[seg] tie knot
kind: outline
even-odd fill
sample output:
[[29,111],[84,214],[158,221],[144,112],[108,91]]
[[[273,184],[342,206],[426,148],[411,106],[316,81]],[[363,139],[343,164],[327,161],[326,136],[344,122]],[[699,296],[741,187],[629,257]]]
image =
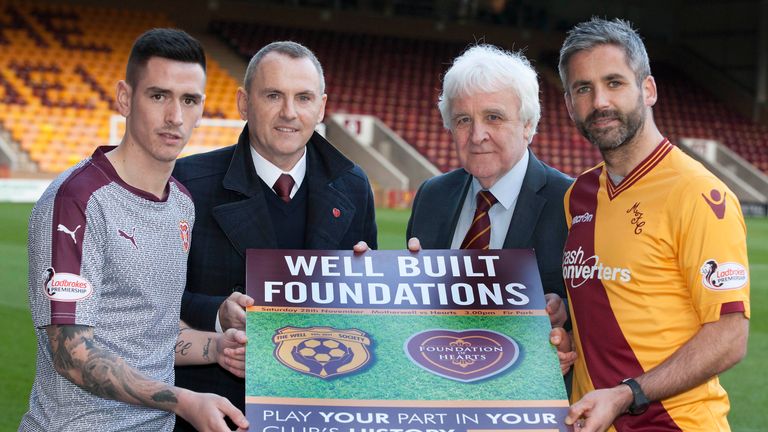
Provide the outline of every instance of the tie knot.
[[287,203],[291,201],[290,194],[292,189],[295,183],[292,177],[288,174],[281,174],[273,186],[273,189],[282,200]]
[[494,204],[498,202],[496,198],[491,192],[486,190],[481,190],[477,195],[477,208],[482,211],[486,211],[491,208]]

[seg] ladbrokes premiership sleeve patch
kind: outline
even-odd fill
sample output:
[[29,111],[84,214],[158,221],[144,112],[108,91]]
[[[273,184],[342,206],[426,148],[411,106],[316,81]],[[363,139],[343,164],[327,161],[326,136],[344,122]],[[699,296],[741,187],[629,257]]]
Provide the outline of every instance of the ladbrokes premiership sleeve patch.
[[45,271],[43,288],[46,296],[52,301],[71,302],[76,302],[90,297],[93,293],[93,286],[88,280],[78,275],[70,273],[56,273],[54,268],[49,268]]
[[717,291],[738,289],[743,287],[747,284],[748,278],[748,272],[743,264],[736,262],[731,262],[719,263],[713,259],[709,259],[701,266],[702,282],[706,288]]

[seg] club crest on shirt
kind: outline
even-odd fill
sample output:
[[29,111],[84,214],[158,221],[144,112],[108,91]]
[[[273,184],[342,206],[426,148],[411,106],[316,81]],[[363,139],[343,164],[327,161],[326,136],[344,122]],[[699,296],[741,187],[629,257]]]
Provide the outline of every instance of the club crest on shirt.
[[632,207],[625,211],[628,214],[630,214],[630,222],[633,227],[633,232],[637,235],[642,234],[644,227],[646,223],[644,219],[644,212],[640,208],[640,202],[635,202]]
[[90,297],[93,293],[93,288],[90,282],[79,275],[68,273],[57,273],[51,266],[43,272],[43,285],[44,291],[47,297],[52,300],[66,302],[76,302]]
[[748,279],[748,273],[746,269],[742,264],[733,262],[728,262],[720,264],[714,259],[710,259],[703,264],[700,270],[703,284],[708,288],[712,290],[727,290],[738,289],[744,286]]
[[185,220],[181,220],[179,223],[180,236],[182,241],[182,247],[185,252],[189,252],[190,244],[191,231],[189,223]]
[[285,327],[277,330],[273,337],[273,342],[276,346],[274,353],[275,358],[285,366],[298,372],[324,379],[328,379],[360,371],[372,361],[372,355],[369,349],[372,343],[369,334],[357,329],[338,329],[330,327]]

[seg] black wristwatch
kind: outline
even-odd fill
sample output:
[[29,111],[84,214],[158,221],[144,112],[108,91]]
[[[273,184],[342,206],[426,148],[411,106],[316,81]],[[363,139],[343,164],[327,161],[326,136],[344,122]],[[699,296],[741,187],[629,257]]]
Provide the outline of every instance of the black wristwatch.
[[639,384],[632,378],[626,378],[620,383],[627,385],[631,389],[633,396],[633,400],[628,409],[628,413],[631,415],[639,415],[644,413],[647,409],[650,403]]

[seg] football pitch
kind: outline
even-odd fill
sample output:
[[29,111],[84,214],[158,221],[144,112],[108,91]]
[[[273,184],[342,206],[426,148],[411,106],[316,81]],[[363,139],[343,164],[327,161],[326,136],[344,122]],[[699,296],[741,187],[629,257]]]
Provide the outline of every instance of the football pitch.
[[[27,274],[26,241],[27,221],[31,208],[31,204],[18,204],[0,203],[0,339],[2,346],[0,353],[0,431],[16,430],[22,415],[26,410],[35,368],[35,338],[27,305]],[[723,385],[729,393],[732,409],[729,418],[733,431],[750,432],[764,431],[768,422],[768,392],[766,388],[768,383],[763,365],[768,349],[768,219],[753,219],[747,219],[749,256],[751,275],[751,319],[748,355],[741,363],[721,376]],[[377,216],[379,231],[379,248],[384,249],[399,249],[405,246],[404,236],[408,215],[407,211],[384,210],[378,209]]]

